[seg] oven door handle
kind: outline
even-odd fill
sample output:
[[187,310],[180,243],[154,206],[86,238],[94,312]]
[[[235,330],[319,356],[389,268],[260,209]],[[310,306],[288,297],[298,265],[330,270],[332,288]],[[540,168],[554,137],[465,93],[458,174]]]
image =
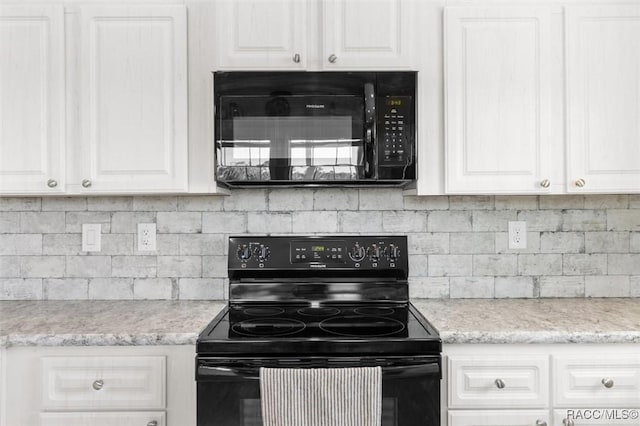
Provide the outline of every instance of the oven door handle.
[[434,363],[409,365],[401,366],[395,366],[383,367],[382,372],[384,378],[393,379],[401,379],[424,376],[432,375],[440,377],[440,365],[436,362],[432,362]]
[[197,371],[198,378],[222,378],[226,379],[231,378],[259,379],[259,368],[254,368],[250,367],[246,368],[236,368],[217,366],[213,366],[199,365]]

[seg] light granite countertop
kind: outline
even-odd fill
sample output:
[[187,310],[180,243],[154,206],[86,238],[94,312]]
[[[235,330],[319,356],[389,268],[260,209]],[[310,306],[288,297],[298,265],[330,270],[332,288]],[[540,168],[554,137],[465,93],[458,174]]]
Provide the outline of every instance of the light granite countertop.
[[[489,300],[467,299],[434,299],[430,300],[413,300],[414,304],[440,332],[444,344],[463,343],[640,343],[640,299],[493,299]],[[173,345],[194,344],[198,334],[224,306],[224,302],[200,301],[13,301],[0,303],[0,346],[89,346],[112,345]]]

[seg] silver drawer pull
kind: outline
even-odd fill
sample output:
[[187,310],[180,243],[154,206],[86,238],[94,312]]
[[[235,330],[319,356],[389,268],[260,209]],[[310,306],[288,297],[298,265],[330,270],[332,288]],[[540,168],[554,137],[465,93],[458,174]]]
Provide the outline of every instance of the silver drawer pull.
[[549,179],[545,179],[540,182],[540,186],[544,188],[549,188],[551,183]]
[[604,386],[604,387],[608,388],[612,388],[614,386],[614,382],[613,379],[609,378],[603,378],[602,381],[601,381]]
[[498,379],[495,380],[495,384],[498,389],[502,389],[505,388],[505,384],[503,380],[498,378]]
[[328,61],[331,63],[335,63],[337,59],[337,56],[335,54],[331,54],[328,58]]
[[148,421],[147,426],[157,426],[158,424],[159,423],[155,420],[153,420],[149,422]]
[[53,179],[49,179],[47,182],[47,186],[51,188],[55,188],[58,184],[58,182],[57,181]]
[[547,426],[547,422],[543,420],[541,420],[537,419],[535,425],[538,426]]
[[104,381],[101,379],[97,379],[99,380],[95,380],[92,385],[93,389],[97,391],[101,390],[104,386]]
[[83,179],[81,183],[84,188],[88,188],[91,187],[92,183],[91,180],[87,179]]
[[576,186],[581,188],[585,186],[586,185],[586,181],[584,179],[580,178],[576,180],[575,183]]
[[296,63],[300,63],[301,59],[300,54],[296,53],[297,54],[294,54],[293,58],[293,62]]

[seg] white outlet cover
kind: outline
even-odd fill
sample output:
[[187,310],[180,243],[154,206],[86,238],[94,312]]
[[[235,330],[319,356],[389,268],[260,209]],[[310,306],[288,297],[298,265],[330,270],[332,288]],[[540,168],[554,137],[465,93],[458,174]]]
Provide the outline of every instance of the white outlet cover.
[[508,243],[509,249],[527,249],[527,226],[525,221],[508,221]]
[[82,224],[82,252],[101,252],[101,224]]
[[137,227],[137,245],[138,251],[156,251],[156,223],[139,223]]

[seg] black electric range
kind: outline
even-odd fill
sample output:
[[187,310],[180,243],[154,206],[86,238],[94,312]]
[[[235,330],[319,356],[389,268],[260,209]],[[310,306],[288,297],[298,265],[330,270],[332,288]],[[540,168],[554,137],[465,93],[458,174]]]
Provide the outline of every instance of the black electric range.
[[[333,368],[361,366],[381,366],[383,374],[383,426],[438,425],[440,420],[441,341],[437,331],[409,302],[407,241],[405,236],[248,236],[230,237],[228,262],[230,299],[228,306],[200,333],[197,343],[196,378],[198,385],[198,426],[260,425],[258,373],[261,367],[282,368]],[[414,391],[423,392],[418,402]]]

